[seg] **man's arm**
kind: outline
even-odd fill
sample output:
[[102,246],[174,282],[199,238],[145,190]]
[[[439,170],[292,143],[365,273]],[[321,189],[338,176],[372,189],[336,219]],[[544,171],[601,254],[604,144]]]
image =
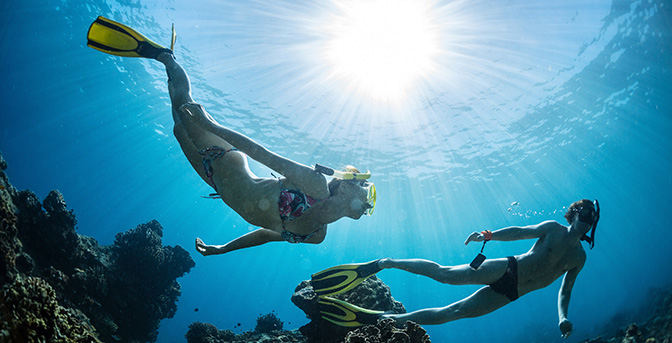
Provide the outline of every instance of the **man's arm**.
[[558,305],[559,327],[563,338],[568,338],[571,334],[573,329],[573,325],[567,318],[568,309],[572,290],[578,274],[583,266],[583,262],[582,264],[568,271],[564,276],[558,296]]
[[[492,232],[492,240],[505,241],[511,241],[529,239],[536,239],[546,234],[551,230],[561,225],[555,221],[545,221],[538,224],[521,227],[509,227],[500,229]],[[477,242],[483,241],[485,237],[482,233],[476,232],[472,232],[465,242],[465,245],[472,241]]]

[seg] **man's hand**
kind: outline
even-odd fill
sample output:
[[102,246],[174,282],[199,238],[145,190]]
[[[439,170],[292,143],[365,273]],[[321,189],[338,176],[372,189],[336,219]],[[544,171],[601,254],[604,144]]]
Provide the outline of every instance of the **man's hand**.
[[559,324],[559,328],[562,334],[562,337],[566,339],[570,336],[573,330],[573,325],[569,320],[565,318]]
[[[481,233],[477,232],[474,232],[470,234],[464,244],[466,245],[470,242],[475,241],[481,241],[483,240],[483,236]],[[480,240],[479,238],[480,236]]]

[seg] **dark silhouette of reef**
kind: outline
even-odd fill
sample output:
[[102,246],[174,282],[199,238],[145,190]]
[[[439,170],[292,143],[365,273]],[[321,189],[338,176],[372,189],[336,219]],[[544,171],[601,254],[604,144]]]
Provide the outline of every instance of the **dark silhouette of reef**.
[[[213,324],[197,322],[192,323],[186,336],[188,343],[228,343],[261,342],[275,343],[286,342],[321,343],[430,343],[429,337],[424,329],[415,323],[407,322],[405,328],[396,328],[392,320],[379,320],[376,325],[370,325],[359,328],[346,328],[335,325],[322,319],[319,310],[318,299],[309,281],[302,281],[297,287],[292,297],[292,302],[304,311],[312,321],[298,330],[289,331],[276,329],[282,328],[282,322],[273,314],[258,317],[256,330],[237,335],[229,330],[218,330]],[[332,296],[359,306],[378,310],[391,311],[397,313],[404,313],[405,309],[401,303],[392,298],[389,287],[373,275],[357,287],[347,292]]]
[[[303,311],[311,321],[299,329],[309,342],[320,343],[358,342],[406,342],[411,343],[431,342],[425,330],[413,323],[408,322],[404,329],[396,329],[391,321],[379,321],[377,325],[370,325],[359,329],[337,326],[321,318],[318,295],[313,291],[310,281],[303,281],[297,287],[292,297],[292,302]],[[404,306],[393,298],[389,287],[374,275],[366,279],[363,283],[349,291],[330,296],[364,308],[389,312],[400,313],[406,313]]]
[[[669,286],[649,290],[647,298],[638,309],[626,311],[634,318],[627,318],[635,320],[640,324],[634,322],[626,326],[620,325],[616,327],[608,326],[600,330],[607,333],[602,337],[592,338],[581,343],[672,343],[672,290]],[[620,314],[614,317],[624,317],[629,315],[624,314]]]
[[235,343],[254,342],[277,343],[301,343],[306,342],[301,333],[295,330],[291,331],[283,330],[283,322],[273,313],[261,315],[257,318],[257,325],[253,331],[244,332],[236,335],[230,330],[218,330],[214,325],[207,323],[195,322],[190,325],[186,337],[188,343]]
[[178,246],[162,246],[162,227],[156,220],[116,235],[114,243],[109,246],[100,246],[94,238],[77,234],[75,230],[76,220],[73,211],[68,209],[62,195],[57,191],[51,191],[42,203],[30,190],[17,191],[10,183],[4,171],[8,166],[0,153],[0,285],[3,289],[0,293],[0,342],[70,341],[77,342],[103,341],[108,342],[152,342],[156,340],[160,320],[172,317],[176,311],[176,302],[181,292],[176,279],[186,274],[195,264],[186,250]]

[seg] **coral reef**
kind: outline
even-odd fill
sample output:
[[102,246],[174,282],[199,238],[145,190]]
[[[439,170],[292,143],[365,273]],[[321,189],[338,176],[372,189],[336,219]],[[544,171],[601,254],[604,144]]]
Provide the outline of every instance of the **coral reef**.
[[[27,341],[44,341],[40,337],[77,341],[81,337],[95,337],[96,332],[102,341],[155,341],[161,319],[173,317],[176,310],[176,302],[181,292],[177,279],[187,273],[195,264],[185,249],[178,247],[162,246],[162,227],[158,222],[152,221],[117,235],[112,246],[100,246],[95,239],[77,234],[75,229],[76,221],[73,211],[69,210],[60,192],[52,190],[42,203],[31,190],[18,191],[10,183],[4,171],[8,166],[0,153],[0,257],[0,283],[3,287],[2,310],[3,322],[2,341],[22,342]],[[24,294],[27,289],[38,293],[39,299],[21,296],[27,300],[12,304],[17,294]],[[56,334],[44,330],[41,323],[46,323]],[[19,323],[16,318],[29,318]],[[38,302],[44,307],[35,307]],[[69,327],[60,327],[57,322]]]
[[[305,312],[311,322],[305,325],[300,328],[301,333],[307,338],[308,342],[321,343],[338,343],[343,341],[348,333],[355,328],[340,327],[322,319],[319,310],[318,298],[309,281],[303,281],[297,287],[291,299],[294,304]],[[358,286],[349,291],[340,294],[334,295],[332,297],[343,300],[355,305],[369,309],[386,311],[390,311],[396,313],[406,313],[405,309],[401,303],[393,299],[389,287],[375,276],[371,276]]]
[[33,277],[24,278],[19,276],[9,287],[5,287],[0,294],[0,342],[53,342],[58,341],[81,342],[99,342],[95,330],[79,311],[65,308],[59,305],[53,288],[41,278]]
[[[253,331],[244,332],[237,335],[229,330],[219,330],[213,325],[208,323],[194,322],[189,326],[189,330],[185,336],[188,343],[243,343],[252,342],[275,343],[302,343],[307,342],[300,332],[296,331],[278,330],[272,330],[263,332]],[[274,314],[270,314],[258,317],[264,319],[262,320],[277,324],[279,321]]]
[[283,323],[274,313],[270,313],[265,315],[260,315],[256,320],[257,323],[254,331],[257,333],[268,333],[275,330],[283,330]]
[[407,322],[403,330],[396,328],[392,319],[384,319],[378,321],[377,325],[370,325],[362,327],[348,333],[342,343],[430,343],[430,337],[420,325],[412,322]]
[[649,291],[648,298],[637,311],[641,313],[640,315],[643,324],[639,325],[635,323],[631,323],[606,339],[599,337],[584,341],[581,343],[672,343],[672,288],[667,287],[665,288],[656,288]]
[[[254,331],[235,335],[229,330],[221,331],[211,324],[196,322],[191,324],[185,337],[189,343],[227,343],[262,342],[273,343],[278,342],[339,343],[357,343],[361,342],[378,343],[429,343],[430,339],[425,330],[415,323],[407,322],[403,329],[395,328],[393,320],[387,319],[380,320],[376,325],[371,325],[360,328],[348,328],[337,326],[322,319],[319,311],[318,298],[312,288],[309,281],[302,281],[296,289],[292,297],[292,302],[304,311],[312,321],[297,331],[281,331],[283,324],[273,313],[257,317],[257,326]],[[373,275],[357,287],[347,292],[332,296],[359,306],[398,313],[404,313],[405,309],[401,303],[392,298],[389,287]]]
[[188,331],[185,337],[188,343],[208,343],[229,342],[235,340],[235,334],[229,330],[219,330],[213,325],[209,323],[193,322],[195,323],[190,324]]

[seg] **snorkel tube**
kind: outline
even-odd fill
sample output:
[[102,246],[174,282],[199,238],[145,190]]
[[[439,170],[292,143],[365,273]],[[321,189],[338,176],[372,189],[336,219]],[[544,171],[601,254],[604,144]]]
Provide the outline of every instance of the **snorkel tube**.
[[599,203],[597,199],[595,199],[593,203],[594,204],[595,212],[594,220],[592,226],[591,230],[591,234],[590,236],[584,235],[581,239],[587,241],[590,245],[590,249],[593,249],[595,241],[595,233],[598,222],[600,218],[600,210]]
[[370,170],[365,173],[347,172],[338,170],[318,164],[316,164],[314,168],[316,171],[322,174],[345,180],[364,180],[369,179],[371,176]]
[[[314,168],[317,172],[337,179],[346,180],[368,180],[371,176],[370,170],[364,173],[354,172],[341,171],[328,167],[318,164],[316,164]],[[370,206],[365,213],[367,215],[371,215],[375,209],[377,194],[374,184],[370,182],[366,181],[361,181],[360,185],[367,193],[367,202]]]

